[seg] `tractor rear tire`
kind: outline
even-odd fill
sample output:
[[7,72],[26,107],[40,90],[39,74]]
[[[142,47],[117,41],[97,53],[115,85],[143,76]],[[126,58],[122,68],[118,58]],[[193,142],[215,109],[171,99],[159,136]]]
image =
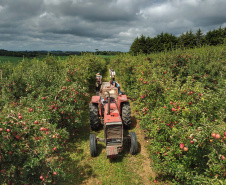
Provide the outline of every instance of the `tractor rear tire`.
[[99,115],[98,104],[90,103],[89,107],[90,111],[90,126],[93,131],[95,131],[99,129],[101,125],[101,121],[99,117]]
[[129,129],[131,124],[131,111],[129,102],[126,102],[122,104],[122,119],[123,125],[125,129]]
[[95,157],[97,154],[97,142],[95,134],[90,134],[89,138],[90,142],[90,151],[91,157]]
[[137,154],[138,150],[138,146],[137,139],[135,132],[130,132],[130,136],[131,140],[130,145],[130,153],[133,155]]

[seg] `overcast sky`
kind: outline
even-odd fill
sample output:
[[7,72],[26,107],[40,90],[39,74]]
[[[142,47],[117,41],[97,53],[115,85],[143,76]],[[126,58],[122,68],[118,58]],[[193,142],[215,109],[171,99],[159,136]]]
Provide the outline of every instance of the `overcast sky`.
[[162,32],[171,34],[178,36],[191,29],[195,33],[200,28],[204,34],[210,30],[226,27],[226,0],[0,0],[0,49],[15,50],[59,50],[82,51],[95,51],[95,49],[110,51],[129,51],[130,46],[136,37],[142,34],[146,36],[154,37]]

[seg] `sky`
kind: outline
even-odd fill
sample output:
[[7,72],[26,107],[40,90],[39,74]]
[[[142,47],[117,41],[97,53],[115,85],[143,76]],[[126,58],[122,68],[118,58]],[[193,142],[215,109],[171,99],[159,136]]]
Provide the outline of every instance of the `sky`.
[[141,35],[154,37],[158,34],[167,33],[179,36],[183,33],[192,30],[194,34],[200,28],[204,34],[211,30],[226,27],[226,0],[0,0],[0,49],[19,51],[26,50],[43,50],[82,51],[94,51],[97,49],[100,51],[118,51],[127,52],[136,37],[140,37]]

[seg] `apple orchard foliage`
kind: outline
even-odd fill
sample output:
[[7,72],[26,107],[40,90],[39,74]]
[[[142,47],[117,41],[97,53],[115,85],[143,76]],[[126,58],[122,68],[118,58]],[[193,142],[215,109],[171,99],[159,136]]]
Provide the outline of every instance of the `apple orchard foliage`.
[[82,125],[81,119],[83,112],[88,110],[84,109],[90,99],[88,92],[90,84],[92,83],[97,71],[101,71],[105,66],[105,60],[94,56],[85,56],[79,57],[73,56],[62,60],[49,56],[41,61],[35,59],[31,61],[24,60],[16,66],[6,64],[1,66],[3,69],[3,93],[1,101],[2,107],[0,117],[0,175],[0,182],[11,184],[48,184],[56,183],[57,178],[64,175],[60,166],[63,159],[62,155],[63,151],[67,150],[66,144],[69,137],[73,137]]
[[226,153],[225,96],[225,72],[226,50],[225,46],[219,47],[209,47],[192,50],[180,51],[146,56],[142,55],[137,56],[123,55],[114,59],[111,63],[115,70],[117,75],[116,81],[120,82],[126,94],[130,96],[131,100],[140,120],[140,124],[145,131],[151,142],[149,149],[152,157],[154,170],[159,174],[159,178],[167,178],[176,183],[199,184],[206,182],[208,184],[225,182],[226,172]]

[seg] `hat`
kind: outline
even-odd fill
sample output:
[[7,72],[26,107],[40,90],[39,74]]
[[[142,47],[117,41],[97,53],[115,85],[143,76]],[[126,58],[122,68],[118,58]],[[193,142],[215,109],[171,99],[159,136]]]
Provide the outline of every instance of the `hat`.
[[95,75],[100,76],[100,73],[99,72]]

